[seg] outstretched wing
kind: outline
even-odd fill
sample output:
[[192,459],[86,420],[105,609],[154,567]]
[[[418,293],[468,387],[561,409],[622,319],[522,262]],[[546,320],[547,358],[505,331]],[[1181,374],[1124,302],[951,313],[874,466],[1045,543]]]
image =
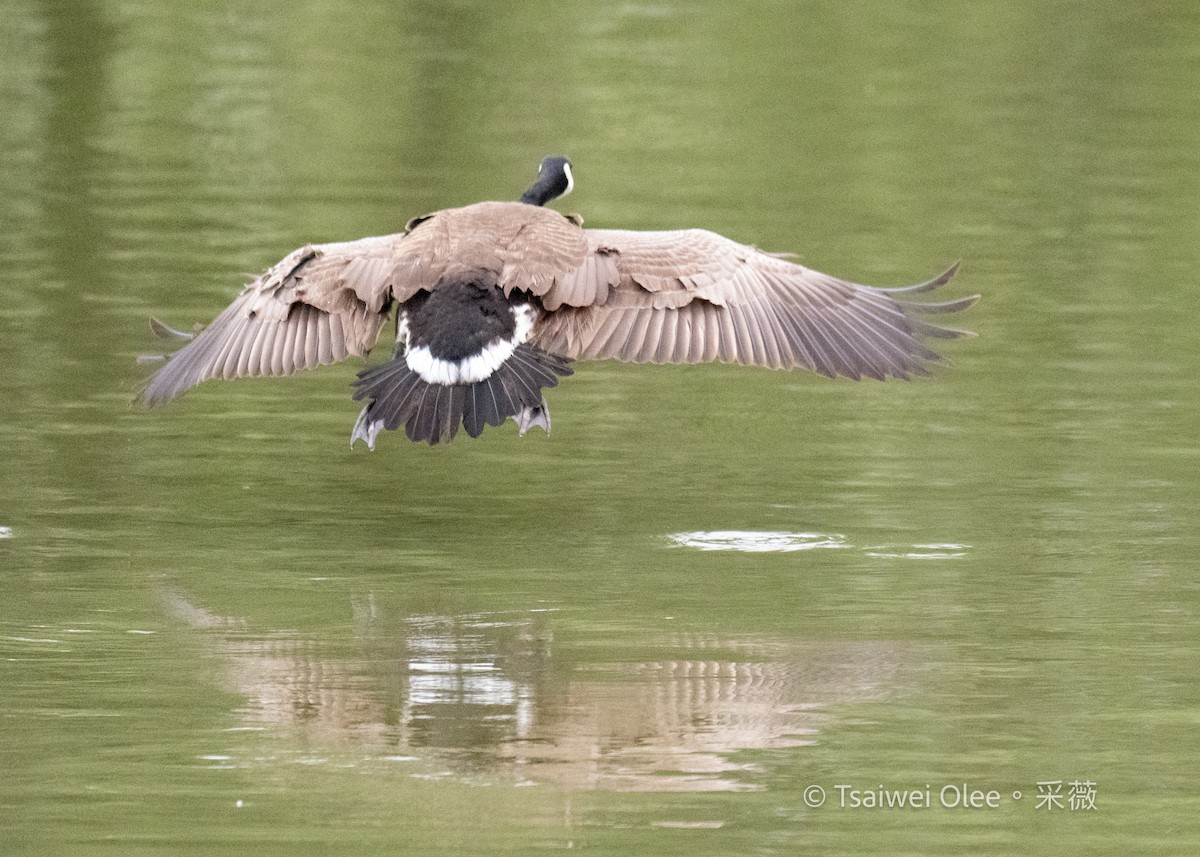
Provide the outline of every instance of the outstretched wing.
[[584,264],[555,283],[564,297],[559,311],[549,314],[536,333],[535,345],[577,359],[614,358],[634,362],[693,363],[717,360],[777,368],[805,368],[829,376],[885,378],[927,374],[924,363],[941,358],[922,342],[928,338],[956,338],[970,333],[931,324],[924,316],[958,312],[975,303],[978,295],[942,303],[910,301],[908,295],[938,289],[956,273],[957,265],[931,281],[902,289],[880,289],[840,280],[704,230],[663,231],[585,230],[591,252]]
[[395,246],[404,235],[391,235],[348,242],[309,246],[298,249],[246,286],[238,298],[151,378],[137,398],[150,405],[165,403],[206,379],[287,374],[367,353],[375,342],[391,304]]

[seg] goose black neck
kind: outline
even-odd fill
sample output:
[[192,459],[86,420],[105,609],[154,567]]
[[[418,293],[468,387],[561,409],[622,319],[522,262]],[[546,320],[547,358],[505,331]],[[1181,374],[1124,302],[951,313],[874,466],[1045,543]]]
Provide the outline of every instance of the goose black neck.
[[521,202],[538,206],[542,206],[561,195],[561,191],[556,183],[556,177],[543,174],[537,182],[524,192],[520,199]]
[[520,201],[527,204],[542,206],[551,201],[570,192],[573,186],[569,162],[565,157],[553,156],[543,160],[539,170],[538,180],[520,197]]

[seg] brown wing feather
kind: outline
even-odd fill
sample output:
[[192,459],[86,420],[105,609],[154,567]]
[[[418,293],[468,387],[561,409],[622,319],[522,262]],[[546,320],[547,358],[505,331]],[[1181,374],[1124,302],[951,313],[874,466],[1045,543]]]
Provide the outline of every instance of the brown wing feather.
[[396,249],[403,235],[392,235],[341,243],[301,247],[244,288],[240,296],[148,381],[138,398],[149,404],[165,403],[206,379],[267,375],[283,375],[367,353],[376,340],[391,303],[391,277]]
[[574,271],[560,276],[558,282],[569,283],[572,297],[603,292],[589,304],[574,301],[545,318],[535,334],[537,345],[572,358],[613,358],[635,362],[692,363],[716,360],[777,368],[805,368],[829,376],[886,378],[925,374],[924,363],[940,357],[921,342],[925,337],[955,338],[969,333],[927,323],[920,316],[961,311],[975,302],[977,296],[940,304],[911,302],[900,297],[906,292],[930,291],[944,285],[955,273],[957,265],[929,282],[905,289],[880,289],[840,280],[704,230],[693,229],[670,232],[584,230],[592,255]]

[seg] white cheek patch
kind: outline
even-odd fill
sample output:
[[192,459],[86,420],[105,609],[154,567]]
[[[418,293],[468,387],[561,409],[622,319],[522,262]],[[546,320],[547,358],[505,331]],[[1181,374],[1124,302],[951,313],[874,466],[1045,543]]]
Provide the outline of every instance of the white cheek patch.
[[[432,356],[427,345],[407,349],[405,359],[409,368],[430,384],[448,385],[476,383],[487,379],[511,356],[516,347],[528,340],[533,324],[534,312],[530,306],[522,305],[513,309],[515,325],[514,335],[512,341],[497,337],[487,344],[480,352],[457,361],[446,360]],[[405,324],[406,341],[407,343],[407,325]]]
[[574,185],[573,175],[570,164],[565,163],[563,166],[564,173],[567,179],[567,186],[565,190],[562,194],[562,196],[566,196],[572,192]]

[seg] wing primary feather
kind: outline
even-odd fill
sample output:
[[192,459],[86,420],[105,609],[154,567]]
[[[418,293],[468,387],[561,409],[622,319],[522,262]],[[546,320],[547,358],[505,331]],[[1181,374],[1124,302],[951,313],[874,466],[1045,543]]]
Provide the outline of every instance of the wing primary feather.
[[788,362],[789,366],[812,369],[814,364],[806,342],[801,323],[796,317],[792,307],[786,304],[781,303],[776,305],[776,314],[780,321],[784,341],[788,350]]
[[280,323],[283,334],[282,346],[279,351],[280,357],[280,364],[283,374],[287,375],[293,373],[295,366],[294,360],[297,329],[289,320]]
[[753,362],[760,365],[766,363],[766,347],[763,336],[759,314],[748,306],[743,314],[743,319],[747,329]]
[[915,293],[927,292],[935,290],[948,282],[957,272],[961,263],[956,261],[950,268],[931,280],[913,285],[900,287],[882,288],[877,290],[892,294]]
[[223,329],[221,337],[214,341],[214,353],[210,360],[212,376],[227,379],[235,377],[238,347],[249,322],[244,318],[239,320],[234,325]]
[[969,330],[932,325],[916,319],[909,319],[915,333],[928,337],[948,340],[975,337],[976,333]]
[[963,311],[974,305],[979,299],[980,295],[972,295],[964,298],[942,302],[897,302],[907,311],[928,315],[948,314]]
[[[884,338],[878,332],[868,326],[863,325],[856,316],[853,304],[847,304],[829,312],[828,332],[837,342],[841,350],[849,359],[851,367],[861,373],[880,380],[886,377],[887,367],[892,361],[880,353],[874,344]],[[883,358],[882,363],[875,363],[879,357]]]
[[258,338],[256,330],[247,338],[242,341],[234,368],[234,375],[238,377],[244,377],[252,373],[252,365],[251,360],[253,352],[253,347]]
[[763,313],[769,316],[766,324],[762,326],[764,343],[766,350],[766,365],[774,369],[784,368],[790,362],[785,358],[788,351],[784,334],[784,323],[777,306],[774,302],[764,301],[761,305]]
[[264,344],[263,369],[263,375],[279,375],[281,370],[281,362],[278,355],[282,333],[279,325],[275,323],[263,324],[264,334],[267,338]]
[[747,313],[746,308],[740,305],[731,305],[726,308],[731,318],[731,325],[735,338],[738,363],[752,364],[754,357],[753,339],[746,317]]
[[263,367],[266,363],[264,357],[267,338],[267,331],[260,325],[254,336],[250,345],[247,361],[250,373],[256,375],[266,374]]
[[739,348],[738,321],[739,316],[738,307],[726,306],[719,315],[721,326],[721,339],[722,351],[720,359],[728,363],[734,363],[741,362],[742,357]]
[[854,362],[846,350],[846,344],[836,328],[825,322],[819,324],[818,331],[830,348],[831,359],[838,374],[858,380],[861,374],[855,370]]
[[296,339],[294,349],[294,365],[297,370],[314,368],[315,363],[309,356],[316,342],[309,340],[312,333],[312,320],[315,309],[303,304],[296,320],[297,328]]
[[868,332],[865,336],[857,330],[849,313],[844,308],[836,314],[834,323],[830,324],[830,333],[839,340],[842,349],[849,359],[850,366],[854,373],[851,377],[858,379],[863,375],[881,380],[887,375],[875,366],[872,355],[867,350],[874,335]]
[[803,323],[804,332],[811,346],[811,350],[814,360],[814,370],[828,377],[835,377],[838,373],[831,351],[830,345],[822,334],[819,324],[815,323],[808,309],[798,305],[794,308]]
[[873,358],[870,362],[870,368],[864,368],[864,372],[877,380],[883,380],[887,375],[902,372],[911,361],[909,352],[891,342],[889,328],[880,329],[872,327],[853,312],[845,312],[846,324],[854,329],[857,333],[856,341],[860,350],[867,349],[871,351]]

